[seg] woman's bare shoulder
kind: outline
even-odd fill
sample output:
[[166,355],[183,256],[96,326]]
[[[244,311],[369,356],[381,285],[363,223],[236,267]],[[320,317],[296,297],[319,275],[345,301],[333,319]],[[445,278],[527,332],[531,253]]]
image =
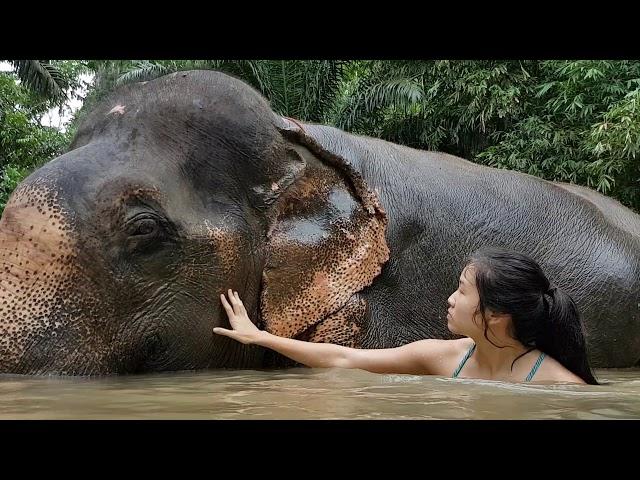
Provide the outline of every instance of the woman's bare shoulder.
[[432,351],[437,351],[440,353],[450,353],[455,354],[459,352],[466,352],[473,344],[473,339],[466,337],[462,338],[450,340],[430,339],[417,341],[412,344],[416,349]]
[[584,380],[572,372],[570,371],[559,362],[550,356],[546,355],[535,376],[532,383],[570,383],[585,384]]
[[469,338],[461,338],[463,339],[447,340],[429,339],[416,342],[412,345],[415,353],[425,372],[436,375],[450,375],[455,369],[461,358],[464,354],[473,345],[473,341]]

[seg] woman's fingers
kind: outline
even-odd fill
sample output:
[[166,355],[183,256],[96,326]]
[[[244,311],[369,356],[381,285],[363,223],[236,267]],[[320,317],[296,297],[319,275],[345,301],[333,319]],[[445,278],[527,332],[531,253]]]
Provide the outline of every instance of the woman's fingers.
[[224,294],[220,294],[221,300],[221,302],[229,318],[234,315],[234,312],[232,307],[228,302]]
[[237,314],[237,308],[238,308],[237,304],[237,300],[235,296],[233,291],[230,288],[228,291],[228,295],[231,306],[232,305],[234,313]]
[[239,296],[237,291],[234,291],[234,295],[236,300],[237,306],[236,314],[246,315],[246,310],[242,301]]
[[221,302],[228,316],[231,329],[216,327],[212,330],[216,334],[226,336],[245,344],[251,342],[251,335],[257,328],[250,320],[237,291],[229,289],[227,293],[228,299],[224,294],[220,294]]
[[241,299],[240,298],[238,292],[230,289],[227,291],[228,300],[225,294],[220,294],[221,302],[227,314],[231,326],[233,330],[237,330],[238,328],[252,326],[251,321]]
[[230,288],[228,291],[229,298],[235,314],[239,316],[246,314],[243,303],[240,298],[237,291],[232,291]]

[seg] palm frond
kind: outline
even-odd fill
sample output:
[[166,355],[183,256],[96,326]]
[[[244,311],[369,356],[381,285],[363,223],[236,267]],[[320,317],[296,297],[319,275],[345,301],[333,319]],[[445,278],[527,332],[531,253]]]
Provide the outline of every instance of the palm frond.
[[168,68],[160,63],[143,60],[134,63],[133,67],[118,77],[115,83],[115,86],[119,86],[130,83],[136,82],[147,81],[163,75],[169,72]]
[[68,98],[65,92],[67,85],[63,75],[47,60],[12,60],[11,62],[22,84],[37,95],[51,100],[59,104]]
[[264,70],[269,80],[270,88],[264,92],[270,100],[273,109],[280,114],[293,117],[307,121],[322,121],[333,106],[336,101],[344,74],[344,62],[336,61],[265,61]]

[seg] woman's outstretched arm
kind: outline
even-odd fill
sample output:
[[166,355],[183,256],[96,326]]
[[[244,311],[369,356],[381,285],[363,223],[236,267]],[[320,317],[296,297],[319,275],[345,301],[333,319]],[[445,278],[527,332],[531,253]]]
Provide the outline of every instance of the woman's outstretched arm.
[[221,293],[221,301],[228,316],[232,329],[214,327],[214,333],[230,337],[244,344],[259,345],[273,350],[299,363],[312,367],[321,367],[357,368],[376,373],[434,374],[440,374],[438,367],[447,348],[446,340],[423,340],[395,348],[383,349],[357,349],[333,344],[309,342],[280,337],[259,329],[251,322],[237,292],[228,291],[229,301]]

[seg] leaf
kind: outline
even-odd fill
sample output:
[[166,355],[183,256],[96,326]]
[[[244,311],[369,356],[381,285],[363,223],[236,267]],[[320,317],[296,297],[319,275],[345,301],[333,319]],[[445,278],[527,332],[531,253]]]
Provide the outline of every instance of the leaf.
[[12,60],[11,62],[15,69],[19,78],[24,85],[38,95],[52,100],[56,102],[61,102],[67,99],[65,91],[67,85],[62,75],[49,61],[31,60]]

